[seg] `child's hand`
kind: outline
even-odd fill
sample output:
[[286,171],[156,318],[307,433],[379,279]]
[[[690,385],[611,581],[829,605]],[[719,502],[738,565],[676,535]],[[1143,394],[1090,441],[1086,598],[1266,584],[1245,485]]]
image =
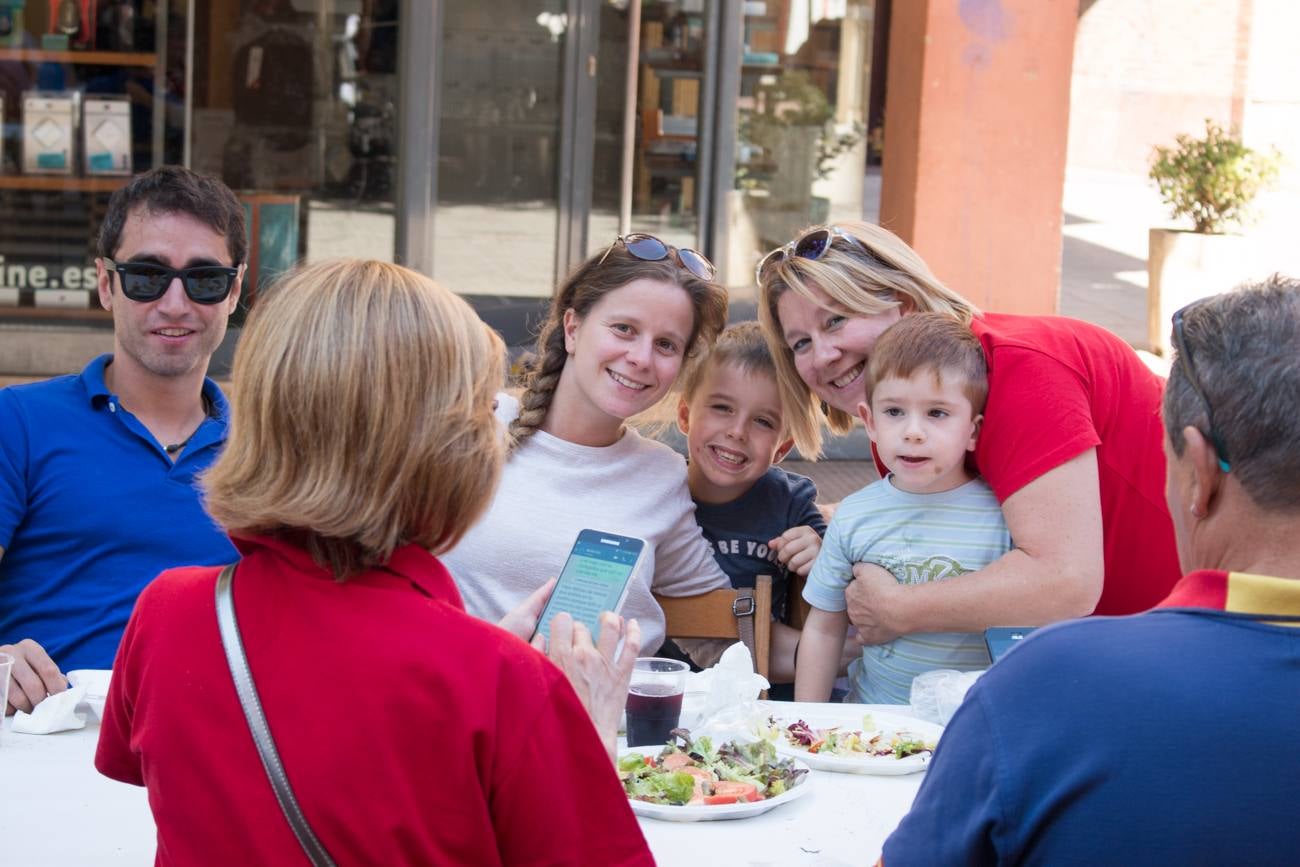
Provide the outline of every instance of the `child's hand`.
[[820,550],[822,539],[810,526],[802,525],[789,529],[779,536],[767,542],[769,549],[776,552],[778,561],[790,571],[804,577],[808,575]]

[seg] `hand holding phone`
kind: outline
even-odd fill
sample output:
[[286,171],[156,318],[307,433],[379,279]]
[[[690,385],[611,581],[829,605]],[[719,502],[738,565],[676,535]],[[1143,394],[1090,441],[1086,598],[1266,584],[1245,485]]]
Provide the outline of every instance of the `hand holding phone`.
[[549,638],[550,622],[561,611],[569,613],[575,621],[584,623],[593,637],[599,636],[599,615],[604,611],[617,612],[622,604],[645,554],[647,543],[642,539],[588,529],[580,531],[554,589],[539,619],[537,632]]

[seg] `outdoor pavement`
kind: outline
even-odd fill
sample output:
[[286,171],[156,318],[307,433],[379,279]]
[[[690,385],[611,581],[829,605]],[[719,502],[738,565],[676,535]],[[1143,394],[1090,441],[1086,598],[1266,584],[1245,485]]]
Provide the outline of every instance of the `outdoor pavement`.
[[[1183,228],[1171,220],[1154,187],[1146,178],[1089,170],[1069,170],[1063,196],[1064,221],[1060,313],[1104,326],[1139,349],[1148,349],[1146,305],[1148,234],[1152,227]],[[1300,274],[1300,245],[1295,244],[1295,231],[1300,222],[1300,194],[1295,175],[1287,175],[1293,186],[1284,185],[1260,195],[1254,210],[1256,220],[1245,228],[1254,243],[1254,256],[1245,271],[1252,278],[1263,278],[1274,272]]]

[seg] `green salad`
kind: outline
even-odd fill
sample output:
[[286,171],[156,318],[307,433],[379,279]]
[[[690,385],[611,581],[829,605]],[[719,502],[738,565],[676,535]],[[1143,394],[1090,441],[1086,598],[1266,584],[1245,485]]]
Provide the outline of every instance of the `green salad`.
[[793,759],[779,759],[772,743],[764,740],[753,743],[728,742],[716,748],[708,736],[693,741],[686,729],[673,729],[673,740],[656,755],[634,752],[627,753],[618,759],[618,771],[629,798],[655,804],[680,805],[713,805],[755,802],[780,795],[797,785],[808,770],[796,767]]
[[816,754],[850,757],[890,757],[897,759],[933,752],[936,744],[905,731],[885,731],[876,726],[871,714],[863,717],[863,728],[858,730],[837,726],[822,728],[813,727],[802,719],[786,725],[769,716],[766,731],[761,733],[768,739],[782,738],[792,747]]

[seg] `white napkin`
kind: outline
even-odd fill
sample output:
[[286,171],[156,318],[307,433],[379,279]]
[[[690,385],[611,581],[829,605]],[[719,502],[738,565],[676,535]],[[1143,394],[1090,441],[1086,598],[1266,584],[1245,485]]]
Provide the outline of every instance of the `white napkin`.
[[108,690],[112,674],[112,670],[94,670],[84,669],[67,672],[67,678],[72,686],[86,686],[85,700],[97,719],[102,720]]
[[696,675],[697,682],[688,684],[688,699],[692,690],[705,692],[699,714],[700,720],[693,732],[698,735],[709,734],[717,743],[721,738],[729,739],[750,733],[752,719],[758,712],[756,701],[762,690],[769,688],[769,682],[754,671],[751,656],[747,647],[739,641],[725,651],[716,665]]
[[11,730],[16,733],[35,734],[48,734],[61,731],[85,728],[86,722],[85,718],[76,714],[75,709],[86,695],[87,686],[71,686],[68,690],[49,696],[38,704],[31,714],[21,711],[15,713]]

